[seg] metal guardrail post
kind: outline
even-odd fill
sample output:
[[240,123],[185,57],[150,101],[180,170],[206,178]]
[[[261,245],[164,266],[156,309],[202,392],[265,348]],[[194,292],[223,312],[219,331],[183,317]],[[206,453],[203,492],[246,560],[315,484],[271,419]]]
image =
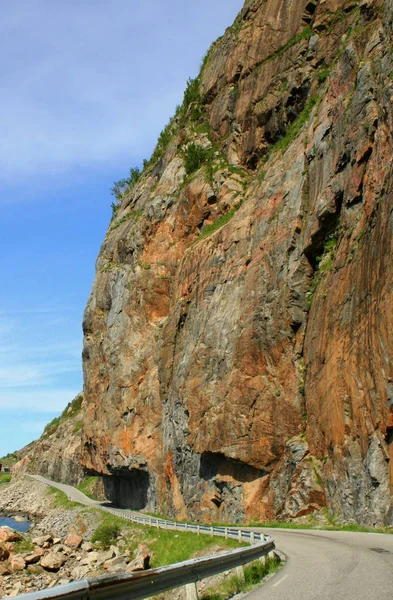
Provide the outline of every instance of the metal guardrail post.
[[197,587],[196,583],[190,583],[185,586],[186,588],[186,596],[187,600],[198,600],[198,594]]
[[255,537],[254,532],[250,532],[250,543],[253,544],[255,543]]
[[197,525],[197,535],[200,535],[200,527],[201,526]]
[[238,531],[238,538],[239,542],[242,542],[242,532],[240,528]]
[[228,529],[229,528],[225,527],[225,539],[228,539]]
[[214,527],[211,527],[210,530],[210,535],[213,536],[214,536]]

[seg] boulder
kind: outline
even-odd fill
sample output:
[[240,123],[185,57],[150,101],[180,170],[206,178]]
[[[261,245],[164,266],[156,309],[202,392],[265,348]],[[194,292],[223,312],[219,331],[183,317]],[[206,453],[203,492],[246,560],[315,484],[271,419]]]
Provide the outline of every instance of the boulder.
[[126,562],[121,562],[117,564],[112,566],[111,566],[107,569],[108,573],[124,573],[128,570],[127,569],[128,566]]
[[42,553],[40,552],[34,551],[27,554],[24,554],[23,556],[26,563],[26,564],[30,564],[37,563],[39,562],[41,557],[42,557]]
[[72,569],[71,574],[72,579],[76,579],[75,580],[84,578],[87,573],[89,572],[90,568],[87,566],[78,565]]
[[0,545],[0,561],[4,561],[5,560],[9,557],[10,553],[8,549],[5,545],[1,544]]
[[135,552],[135,559],[129,563],[126,571],[129,573],[137,571],[141,571],[146,570],[150,568],[150,556],[149,549],[144,544],[139,544]]
[[90,567],[94,564],[98,563],[100,560],[100,553],[95,551],[92,551],[85,557],[81,560],[80,564],[83,565],[89,565]]
[[44,548],[53,543],[53,537],[50,535],[41,535],[43,536],[38,536],[32,539],[32,543],[37,546],[41,547],[45,547]]
[[113,567],[124,564],[126,569],[127,566],[126,561],[127,563],[127,559],[124,555],[120,555],[104,562],[104,568],[109,571],[112,572],[114,571],[110,571]]
[[20,533],[14,530],[7,526],[2,526],[4,527],[0,527],[0,542],[13,542],[20,541],[24,538],[23,537]]
[[11,571],[10,570],[8,566],[3,562],[4,563],[0,563],[0,576],[4,576],[9,575]]
[[22,555],[18,554],[14,554],[16,555],[11,555],[9,559],[9,564],[10,566],[13,571],[22,571],[26,568],[26,563]]
[[73,534],[71,534],[66,538],[65,543],[68,546],[73,549],[77,549],[81,546],[83,542],[83,538],[77,535]]
[[58,571],[63,565],[66,561],[66,557],[62,554],[58,552],[54,553],[51,552],[42,557],[40,561],[40,565],[45,569],[49,571]]
[[83,550],[87,552],[92,552],[94,549],[94,545],[90,542],[84,542],[81,547],[82,549]]

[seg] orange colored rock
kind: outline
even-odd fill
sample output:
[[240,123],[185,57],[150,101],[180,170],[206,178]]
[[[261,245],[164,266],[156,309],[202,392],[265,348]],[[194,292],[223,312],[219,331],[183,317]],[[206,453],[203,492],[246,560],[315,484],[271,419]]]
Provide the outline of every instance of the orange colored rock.
[[18,554],[14,554],[16,555],[11,555],[9,559],[9,564],[12,571],[22,571],[26,568],[26,563],[22,555]]
[[81,546],[83,542],[83,538],[82,537],[77,535],[71,534],[65,539],[64,543],[68,546],[73,549],[77,549]]
[[[389,158],[393,144],[393,91],[386,82],[390,81],[392,5],[387,0],[381,19],[380,2],[357,4],[278,0],[247,0],[236,21],[211,48],[200,78],[202,118],[195,124],[186,116],[159,161],[148,167],[135,187],[125,194],[100,251],[93,288],[84,317],[84,373],[86,409],[82,435],[84,468],[103,476],[106,493],[116,504],[195,519],[243,521],[249,519],[297,518],[326,507],[339,516],[374,525],[393,522],[393,442],[390,428],[393,397],[393,270],[391,265],[393,188]],[[211,151],[210,163],[185,176],[184,155],[190,140]]]
[[1,527],[0,528],[0,541],[6,543],[19,541],[23,539],[23,536],[19,533],[7,526],[3,526]]

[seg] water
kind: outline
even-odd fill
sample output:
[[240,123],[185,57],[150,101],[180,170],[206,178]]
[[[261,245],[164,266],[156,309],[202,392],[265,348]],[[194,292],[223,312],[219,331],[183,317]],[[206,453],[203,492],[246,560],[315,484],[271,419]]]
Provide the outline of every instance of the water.
[[30,522],[28,521],[16,521],[12,518],[8,517],[0,517],[0,527],[2,526],[6,526],[11,527],[11,528],[20,532],[27,532],[30,527]]

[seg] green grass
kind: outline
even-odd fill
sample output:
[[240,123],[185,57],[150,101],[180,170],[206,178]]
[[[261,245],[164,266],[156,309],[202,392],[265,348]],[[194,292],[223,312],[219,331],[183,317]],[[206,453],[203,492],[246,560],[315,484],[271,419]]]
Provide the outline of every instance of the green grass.
[[11,480],[11,473],[8,473],[0,472],[0,483],[9,483]]
[[72,401],[68,403],[66,407],[59,417],[55,417],[51,422],[47,424],[44,430],[42,437],[47,437],[51,435],[56,432],[61,423],[68,419],[72,419],[81,409],[82,402],[84,397],[79,393]]
[[71,510],[77,507],[81,507],[82,505],[76,502],[70,501],[65,493],[61,491],[56,488],[51,487],[47,490],[49,494],[54,497],[53,499],[55,508],[61,508],[67,510]]
[[374,528],[361,525],[357,523],[353,523],[341,524],[337,523],[333,516],[326,516],[330,523],[320,524],[314,524],[310,523],[300,524],[287,521],[277,521],[255,522],[250,523],[250,527],[270,528],[304,530],[308,529],[316,530],[341,531],[375,533],[393,533],[393,527]]
[[224,214],[211,224],[206,226],[201,232],[197,239],[194,243],[196,243],[203,239],[208,237],[228,223],[241,206],[241,203],[238,203],[227,213]]
[[106,549],[116,542],[121,532],[121,528],[119,523],[101,523],[96,529],[91,539],[92,543],[98,544],[101,548]]
[[207,148],[195,143],[190,143],[185,149],[183,153],[184,161],[184,167],[187,175],[190,175],[199,169],[211,156],[211,149]]
[[9,453],[5,456],[0,458],[0,462],[3,466],[7,467],[11,467],[19,461],[19,456],[15,453]]
[[81,491],[83,493],[88,497],[92,499],[96,499],[94,497],[94,489],[97,482],[97,481],[101,481],[101,478],[96,476],[86,476],[82,481],[77,487],[77,489]]
[[294,122],[290,125],[287,130],[286,135],[272,146],[265,158],[265,162],[272,154],[278,152],[284,153],[295,139],[298,135],[302,127],[306,124],[310,117],[312,111],[314,107],[318,101],[318,97],[313,97],[308,100],[305,106]]
[[26,539],[22,539],[22,540],[15,542],[15,549],[17,553],[24,553],[31,552],[33,551],[35,546],[34,545],[31,541]]
[[123,533],[125,533],[125,539],[128,547],[132,552],[140,542],[148,546],[152,554],[151,564],[153,568],[176,563],[190,559],[197,553],[204,551],[209,548],[218,546],[224,550],[242,547],[247,545],[231,539],[227,540],[204,534],[198,535],[190,532],[170,531],[139,525],[125,521],[113,515],[105,513],[97,513],[101,515],[100,528],[105,528],[118,526]]
[[127,214],[113,223],[112,225],[111,223],[111,229],[113,230],[117,228],[122,224],[127,221],[132,219],[133,220],[137,221],[141,218],[142,214],[142,211],[138,210],[133,210],[135,211],[131,211]]
[[310,289],[307,295],[309,309],[311,306],[316,288],[322,279],[324,275],[333,271],[335,257],[338,240],[338,233],[336,232],[329,236],[325,242],[322,255],[316,258],[316,267]]
[[266,558],[266,562],[256,561],[243,568],[243,576],[235,575],[223,582],[215,588],[206,590],[201,596],[201,600],[225,600],[237,594],[249,591],[256,585],[262,581],[267,575],[275,573],[280,569],[280,562],[274,558]]

